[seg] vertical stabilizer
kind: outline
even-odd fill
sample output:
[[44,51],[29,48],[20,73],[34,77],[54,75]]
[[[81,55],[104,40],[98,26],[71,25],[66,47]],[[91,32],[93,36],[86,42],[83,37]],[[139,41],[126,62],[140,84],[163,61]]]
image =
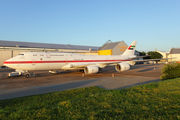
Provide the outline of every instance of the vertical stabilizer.
[[133,41],[131,44],[122,55],[130,55],[128,56],[133,55],[134,55],[137,42],[138,41]]

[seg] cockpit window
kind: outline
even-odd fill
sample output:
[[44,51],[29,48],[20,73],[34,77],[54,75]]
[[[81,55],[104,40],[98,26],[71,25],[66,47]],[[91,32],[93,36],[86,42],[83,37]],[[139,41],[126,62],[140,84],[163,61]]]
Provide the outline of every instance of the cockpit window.
[[20,55],[25,55],[23,54],[17,54]]

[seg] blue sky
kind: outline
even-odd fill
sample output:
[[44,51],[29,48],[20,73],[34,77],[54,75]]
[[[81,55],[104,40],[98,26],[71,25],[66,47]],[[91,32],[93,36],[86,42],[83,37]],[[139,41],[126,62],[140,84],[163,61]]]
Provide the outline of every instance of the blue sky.
[[110,39],[112,42],[120,41],[124,40],[128,45],[134,40],[138,41],[137,46],[137,51],[153,51],[157,48],[159,50],[164,51],[168,51],[172,48],[180,48],[180,0],[0,0],[0,40],[31,42],[47,43],[68,44],[77,45],[100,46]]

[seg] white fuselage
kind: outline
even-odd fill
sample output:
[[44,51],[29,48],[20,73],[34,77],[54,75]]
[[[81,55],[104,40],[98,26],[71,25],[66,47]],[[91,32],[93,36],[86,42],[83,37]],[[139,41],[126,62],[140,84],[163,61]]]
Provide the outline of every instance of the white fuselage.
[[69,53],[59,53],[53,52],[55,53],[43,52],[24,52],[4,62],[4,65],[8,66],[8,67],[20,70],[28,71],[35,70],[57,70],[61,69],[65,70],[78,69],[84,69],[85,66],[91,65],[95,65],[101,68],[102,68],[109,64],[118,63],[129,61],[129,57],[134,57],[132,56],[111,55],[109,56],[89,55],[85,55]]

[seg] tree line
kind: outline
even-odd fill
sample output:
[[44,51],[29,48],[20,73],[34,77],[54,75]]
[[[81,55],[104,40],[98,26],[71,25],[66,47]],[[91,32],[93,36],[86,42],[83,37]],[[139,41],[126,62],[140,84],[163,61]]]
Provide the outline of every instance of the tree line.
[[144,58],[145,59],[159,59],[163,57],[163,55],[156,51],[143,52],[145,51],[140,52],[138,51],[141,57],[142,56],[150,55]]

